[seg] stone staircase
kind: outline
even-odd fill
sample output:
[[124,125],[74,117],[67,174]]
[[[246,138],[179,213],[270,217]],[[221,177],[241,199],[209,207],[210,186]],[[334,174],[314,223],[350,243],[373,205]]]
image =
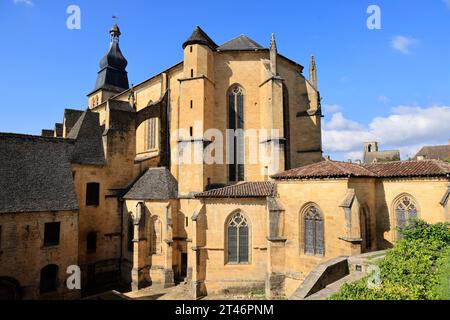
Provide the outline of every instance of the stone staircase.
[[377,251],[350,257],[339,257],[328,261],[318,266],[306,277],[304,281],[289,299],[292,300],[325,300],[338,291],[346,283],[356,282],[368,274],[369,268],[385,256],[387,251],[383,251]]

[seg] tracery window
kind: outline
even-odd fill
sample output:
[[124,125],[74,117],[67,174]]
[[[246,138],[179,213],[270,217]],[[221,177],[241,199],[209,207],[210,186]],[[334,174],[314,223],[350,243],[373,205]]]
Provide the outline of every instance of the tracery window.
[[[413,198],[409,195],[404,195],[399,198],[396,202],[395,206],[396,222],[396,228],[403,228],[409,225],[412,220],[418,217],[418,208],[417,204]],[[401,234],[397,231],[397,238],[401,240]]]
[[227,226],[227,262],[234,264],[245,264],[249,263],[249,225],[245,216],[243,216],[240,212],[236,212],[229,220]]
[[154,117],[148,120],[147,129],[147,150],[152,150],[157,148],[158,138],[157,140],[158,130],[158,118]]
[[229,158],[229,180],[233,182],[238,181],[244,181],[244,163],[245,159],[244,148],[244,92],[242,87],[236,85],[229,90],[228,99],[228,129],[232,130],[234,134],[233,137],[234,141],[233,146],[233,150],[228,150]]
[[305,254],[312,255],[324,255],[324,221],[319,209],[314,205],[310,205],[305,211],[303,216],[304,222],[304,250]]

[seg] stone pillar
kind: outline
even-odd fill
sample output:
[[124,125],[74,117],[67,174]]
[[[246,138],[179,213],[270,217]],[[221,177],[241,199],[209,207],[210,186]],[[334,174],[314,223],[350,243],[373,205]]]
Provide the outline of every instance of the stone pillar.
[[284,215],[285,211],[278,198],[272,197],[267,198],[268,216],[268,224],[267,229],[268,235],[267,239],[268,243],[267,258],[267,271],[265,285],[266,298],[271,299],[284,296],[285,294],[285,275],[284,268],[286,263],[285,248],[286,238],[283,236],[284,232]]
[[149,285],[148,276],[148,266],[146,266],[147,248],[147,240],[145,236],[145,206],[143,202],[139,202],[136,208],[136,212],[133,216],[134,231],[133,248],[133,256],[132,281],[132,290],[136,291]]

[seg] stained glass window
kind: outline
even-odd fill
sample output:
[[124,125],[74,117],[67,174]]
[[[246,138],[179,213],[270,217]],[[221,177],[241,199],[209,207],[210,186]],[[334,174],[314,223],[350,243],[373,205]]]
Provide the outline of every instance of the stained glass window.
[[320,212],[316,206],[312,205],[313,206],[308,207],[304,215],[304,250],[305,254],[316,255],[324,255],[324,222],[320,213]]
[[[407,226],[414,219],[418,217],[418,212],[417,205],[411,196],[405,195],[400,198],[397,202],[395,206],[396,220],[396,228],[403,228]],[[397,231],[397,238],[400,239],[402,238],[402,235]]]
[[228,263],[233,263],[244,264],[249,263],[249,227],[246,218],[239,212],[231,217],[227,226],[227,246],[228,254],[227,259]]

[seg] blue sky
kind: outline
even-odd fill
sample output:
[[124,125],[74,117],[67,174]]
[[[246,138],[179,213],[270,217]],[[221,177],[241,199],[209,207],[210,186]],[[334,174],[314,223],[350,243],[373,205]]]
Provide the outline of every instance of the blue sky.
[[[302,64],[307,68],[310,54],[315,54],[319,72],[318,79],[325,112],[323,139],[325,152],[337,159],[359,158],[364,140],[379,140],[383,149],[400,148],[403,157],[414,154],[422,144],[447,144],[450,137],[450,44],[448,31],[450,27],[450,0],[379,0],[253,1],[140,1],[98,0],[94,1],[0,0],[0,28],[3,32],[0,56],[2,63],[0,82],[3,93],[1,104],[0,131],[39,134],[42,128],[51,128],[55,122],[61,122],[64,108],[85,108],[87,102],[86,95],[94,86],[99,61],[106,52],[108,45],[108,30],[113,22],[112,15],[116,15],[122,31],[121,48],[129,63],[128,68],[130,83],[137,83],[182,60],[181,44],[198,24],[218,43],[222,43],[240,34],[245,34],[263,45],[269,45],[270,33],[275,32],[280,53]],[[381,30],[369,30],[366,25],[367,7],[373,3],[381,8]],[[81,30],[70,30],[66,28],[67,8],[72,3],[81,8]]]

